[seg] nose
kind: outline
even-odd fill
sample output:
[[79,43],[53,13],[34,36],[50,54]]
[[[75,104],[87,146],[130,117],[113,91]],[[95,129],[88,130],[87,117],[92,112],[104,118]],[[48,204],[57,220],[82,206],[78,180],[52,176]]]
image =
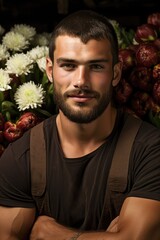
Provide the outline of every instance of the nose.
[[79,66],[81,67],[78,67],[76,76],[75,77],[74,87],[76,88],[87,89],[89,88],[89,73],[88,69],[84,66]]

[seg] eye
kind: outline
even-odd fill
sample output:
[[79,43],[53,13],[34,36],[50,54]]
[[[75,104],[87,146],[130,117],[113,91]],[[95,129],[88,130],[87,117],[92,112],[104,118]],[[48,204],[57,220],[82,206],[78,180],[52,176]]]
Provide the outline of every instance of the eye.
[[76,67],[76,65],[71,63],[64,63],[60,65],[60,67],[67,71],[71,71],[75,69]]
[[95,71],[100,71],[104,69],[104,66],[100,64],[92,64],[91,63],[90,68]]

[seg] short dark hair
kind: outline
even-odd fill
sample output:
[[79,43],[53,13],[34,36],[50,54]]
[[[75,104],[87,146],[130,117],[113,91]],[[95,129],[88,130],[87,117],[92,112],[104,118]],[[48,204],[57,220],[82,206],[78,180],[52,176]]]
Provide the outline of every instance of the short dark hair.
[[80,10],[69,15],[60,21],[55,28],[51,36],[51,38],[49,46],[49,56],[52,61],[53,61],[53,53],[55,49],[55,41],[58,36],[66,35],[80,38],[83,43],[87,43],[89,40],[93,39],[97,40],[108,39],[111,45],[111,49],[113,56],[113,64],[117,63],[118,61],[118,43],[116,34],[113,27],[108,18],[98,13],[91,10]]

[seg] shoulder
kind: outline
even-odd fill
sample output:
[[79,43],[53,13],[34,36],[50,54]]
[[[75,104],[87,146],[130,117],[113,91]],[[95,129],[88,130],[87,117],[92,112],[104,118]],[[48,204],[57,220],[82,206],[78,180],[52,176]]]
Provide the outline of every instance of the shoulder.
[[134,196],[157,200],[160,200],[160,192],[159,188],[160,184],[160,129],[147,122],[143,121],[142,121],[141,125],[137,134],[135,138],[131,153],[130,171],[130,175],[132,179],[132,182],[134,182],[134,185],[129,195]]
[[[22,137],[21,137],[15,141],[9,144],[7,148],[5,150],[3,155],[7,158],[10,156],[14,157],[16,159],[22,158],[23,156],[27,155],[30,150],[30,137],[31,131],[32,129],[37,127],[37,125],[30,129],[24,133]],[[45,132],[51,132],[52,125],[56,118],[57,117],[53,116],[49,118],[48,118],[43,121],[44,131]]]
[[30,134],[30,130],[28,130],[28,131],[24,133],[22,137],[21,137],[15,141],[9,144],[7,148],[5,150],[3,155],[1,156],[8,154],[13,154],[12,158],[14,155],[15,159],[18,159],[24,155],[29,149]]
[[141,144],[145,144],[147,146],[156,144],[160,145],[160,129],[147,122],[143,121],[142,122],[138,132],[135,140],[137,140],[135,141]]
[[151,145],[155,143],[160,144],[160,128],[156,127],[152,124],[146,121],[140,119],[130,114],[124,112],[123,117],[125,123],[126,119],[130,119],[129,124],[130,122],[130,128],[133,128],[133,124],[137,122],[140,122],[139,126],[135,139],[135,143],[137,143],[147,145],[147,144]]
[[132,149],[132,153],[131,155],[134,160],[134,163],[139,165],[140,167],[140,163],[143,164],[145,163],[146,167],[148,163],[150,165],[156,165],[154,166],[160,167],[160,129],[147,122],[143,121],[142,121],[134,141]]
[[[140,120],[141,122],[140,126],[135,137],[132,149],[132,157],[134,157],[138,161],[148,159],[152,159],[152,161],[156,161],[160,163],[159,158],[160,160],[160,129],[156,127],[152,124],[142,120]],[[137,120],[137,119],[133,117],[135,120],[136,122]],[[131,126],[130,126],[131,128],[133,127]]]
[[57,115],[55,115],[45,120],[43,125],[44,131],[45,141],[46,139],[47,143],[48,145],[49,143],[55,135],[57,131],[55,130],[57,129],[56,126],[56,119]]
[[57,115],[54,115],[48,118],[43,121],[44,125],[44,129],[48,129],[49,127],[49,129],[55,126],[56,122],[56,119]]

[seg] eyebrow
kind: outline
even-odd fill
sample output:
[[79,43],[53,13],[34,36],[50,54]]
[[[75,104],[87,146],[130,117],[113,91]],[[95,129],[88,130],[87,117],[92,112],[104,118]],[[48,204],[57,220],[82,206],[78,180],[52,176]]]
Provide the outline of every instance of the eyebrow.
[[[73,59],[63,58],[58,58],[56,62],[59,64],[63,62],[68,63],[78,63],[79,61]],[[95,60],[90,60],[86,62],[89,63],[100,63],[105,62],[103,63],[108,62],[110,61],[107,59],[93,59]]]

